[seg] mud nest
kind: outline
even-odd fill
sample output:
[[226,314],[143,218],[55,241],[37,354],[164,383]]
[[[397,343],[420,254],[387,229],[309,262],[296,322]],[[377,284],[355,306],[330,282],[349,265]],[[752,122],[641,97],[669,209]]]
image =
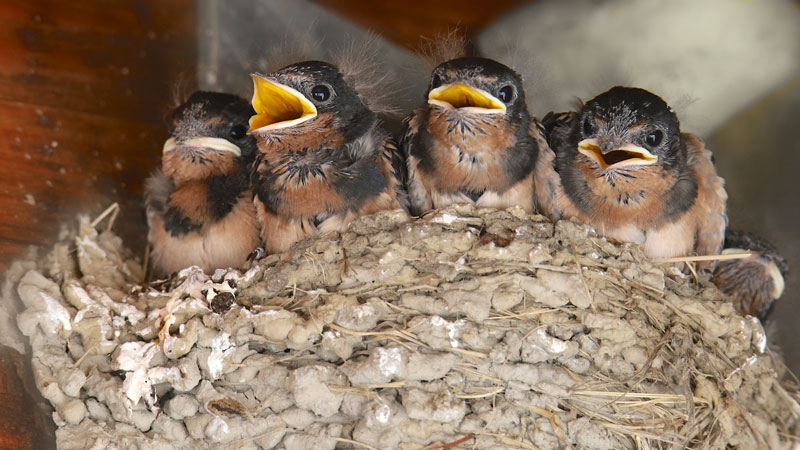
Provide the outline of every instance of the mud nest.
[[142,285],[143,269],[112,231],[100,231],[86,217],[43,258],[16,265],[18,292],[25,309],[18,317],[19,327],[30,339],[37,386],[54,407],[59,448],[272,448],[295,449],[372,448],[686,448],[789,448],[797,442],[799,411],[796,388],[769,349],[759,321],[738,315],[712,284],[683,275],[676,267],[650,262],[636,245],[618,245],[596,236],[589,227],[566,221],[552,223],[519,210],[480,210],[465,206],[446,209],[410,223],[397,211],[360,218],[345,234],[299,243],[289,253],[268,256],[240,270],[218,271],[209,277],[193,267],[166,281]]

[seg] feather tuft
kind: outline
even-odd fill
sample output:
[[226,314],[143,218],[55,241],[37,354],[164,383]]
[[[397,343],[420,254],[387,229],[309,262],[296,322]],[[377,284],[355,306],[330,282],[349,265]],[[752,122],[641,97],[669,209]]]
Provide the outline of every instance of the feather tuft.
[[366,38],[358,40],[350,39],[343,45],[333,50],[331,56],[332,61],[339,69],[345,80],[357,93],[366,106],[375,113],[382,114],[396,114],[400,112],[395,102],[399,88],[390,71],[382,61],[377,43],[379,36],[370,33]]
[[432,38],[423,37],[419,45],[419,53],[428,66],[428,72],[432,71],[435,67],[447,61],[468,55],[468,42],[463,29],[458,27],[450,29],[445,33],[441,33]]

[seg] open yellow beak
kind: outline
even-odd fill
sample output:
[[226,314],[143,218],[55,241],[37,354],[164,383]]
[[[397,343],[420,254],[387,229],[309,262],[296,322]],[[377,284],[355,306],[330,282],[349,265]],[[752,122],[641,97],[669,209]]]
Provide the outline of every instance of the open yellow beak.
[[435,88],[430,91],[428,97],[428,103],[447,108],[453,108],[465,111],[481,114],[502,114],[506,112],[506,107],[504,103],[492,95],[485,91],[462,83],[452,83]]
[[252,105],[257,114],[249,119],[249,132],[260,130],[267,130],[291,127],[316,117],[317,109],[305,96],[298,91],[288,86],[275,82],[257,74],[253,74],[254,92],[252,100]]
[[627,143],[609,152],[603,153],[600,145],[597,139],[591,138],[580,141],[578,145],[578,150],[599,164],[603,170],[610,167],[618,168],[627,166],[648,165],[654,165],[658,160],[658,156],[651,153],[646,149],[642,147]]
[[165,154],[180,148],[196,148],[219,151],[224,151],[232,153],[237,156],[241,156],[241,148],[227,140],[222,138],[206,137],[201,137],[185,140],[178,142],[174,137],[170,137],[163,145],[163,153]]

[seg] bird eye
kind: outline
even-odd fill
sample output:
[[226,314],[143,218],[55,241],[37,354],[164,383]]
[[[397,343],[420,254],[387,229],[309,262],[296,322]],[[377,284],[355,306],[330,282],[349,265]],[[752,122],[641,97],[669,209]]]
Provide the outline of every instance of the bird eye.
[[442,85],[442,81],[439,75],[435,74],[432,78],[431,85],[431,89],[434,89]]
[[331,94],[330,90],[327,86],[323,85],[318,85],[311,89],[311,96],[315,101],[319,102],[323,102],[329,99]]
[[505,103],[510,103],[514,96],[514,89],[512,85],[507,85],[503,87],[498,91],[498,98]]
[[595,130],[594,125],[591,119],[591,118],[588,117],[584,119],[582,127],[584,136],[589,136],[593,134]]
[[661,130],[656,130],[648,134],[645,138],[645,142],[648,146],[652,147],[656,147],[662,142],[664,135]]
[[236,125],[231,128],[230,133],[230,137],[234,139],[240,139],[246,135],[247,129],[244,125]]

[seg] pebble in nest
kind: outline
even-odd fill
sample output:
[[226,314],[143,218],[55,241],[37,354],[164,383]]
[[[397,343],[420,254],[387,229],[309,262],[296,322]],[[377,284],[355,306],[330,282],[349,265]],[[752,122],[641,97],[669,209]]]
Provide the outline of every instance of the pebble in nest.
[[196,92],[172,113],[169,126],[170,136],[163,146],[162,167],[146,180],[145,199],[154,273],[158,275],[168,274],[195,264],[207,272],[220,268],[239,267],[258,244],[258,234],[249,180],[249,171],[256,153],[255,140],[247,134],[247,122],[253,110],[245,100],[233,95],[209,92]]
[[254,92],[252,102],[256,113],[250,120],[250,133],[256,138],[259,152],[254,175],[255,203],[264,247],[270,253],[285,251],[294,243],[307,237],[334,231],[344,231],[352,220],[365,214],[405,207],[404,192],[393,162],[399,160],[395,145],[380,127],[376,111],[381,111],[380,98],[386,91],[373,96],[376,86],[381,86],[382,74],[362,67],[370,64],[369,60],[354,61],[345,56],[337,58],[338,64],[312,60],[292,64],[268,75],[253,74]]
[[541,147],[547,145],[541,125],[528,111],[521,76],[509,67],[490,59],[475,57],[462,57],[445,61],[433,70],[427,95],[427,104],[413,113],[407,120],[400,146],[407,158],[408,189],[412,215],[420,215],[429,210],[457,203],[470,203],[483,207],[505,208],[519,206],[532,213],[536,203],[534,188],[534,169]]

